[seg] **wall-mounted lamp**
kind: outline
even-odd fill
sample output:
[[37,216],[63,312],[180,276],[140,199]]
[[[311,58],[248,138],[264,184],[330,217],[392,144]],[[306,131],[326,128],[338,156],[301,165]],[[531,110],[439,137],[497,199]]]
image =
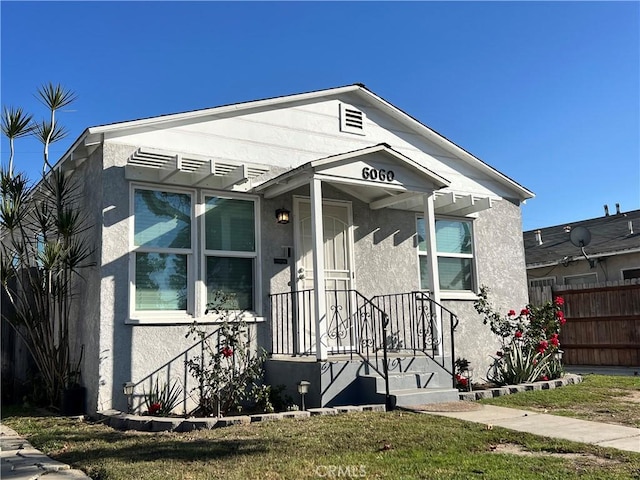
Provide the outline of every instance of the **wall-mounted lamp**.
[[128,413],[131,413],[133,404],[133,395],[134,391],[135,383],[128,381],[130,382],[125,382],[123,385],[123,392],[127,399]]
[[301,410],[305,412],[305,396],[308,392],[310,384],[310,382],[306,381],[300,381],[297,385],[298,388],[298,392],[301,396]]
[[275,214],[277,222],[277,223],[282,224],[288,224],[290,221],[290,211],[286,209],[282,208],[276,210]]

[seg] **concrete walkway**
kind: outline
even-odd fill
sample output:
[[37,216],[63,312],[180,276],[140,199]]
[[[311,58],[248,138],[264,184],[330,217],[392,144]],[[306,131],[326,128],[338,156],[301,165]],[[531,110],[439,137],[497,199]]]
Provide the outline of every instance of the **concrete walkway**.
[[526,432],[542,436],[562,439],[640,453],[640,429],[636,428],[582,420],[572,418],[483,404],[471,404],[467,411],[423,411],[423,413],[449,417],[472,422],[484,424],[491,427],[498,426],[517,431]]
[[34,448],[23,438],[18,435],[15,431],[4,425],[0,425],[0,453],[1,457],[0,474],[0,479],[23,480],[33,480],[41,478],[48,480],[91,480],[83,472],[71,469],[69,465],[53,460]]

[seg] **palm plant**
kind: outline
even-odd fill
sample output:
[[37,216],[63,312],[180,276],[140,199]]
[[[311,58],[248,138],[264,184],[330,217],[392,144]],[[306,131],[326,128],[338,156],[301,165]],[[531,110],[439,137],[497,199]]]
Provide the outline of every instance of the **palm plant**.
[[67,90],[59,84],[50,83],[38,88],[37,97],[48,109],[50,113],[50,117],[48,121],[44,120],[37,124],[35,129],[36,137],[44,144],[44,150],[43,175],[47,168],[52,168],[49,159],[49,145],[60,140],[66,136],[66,130],[56,125],[56,111],[72,103],[77,98],[74,92]]
[[3,109],[1,124],[2,133],[9,139],[10,151],[10,156],[8,170],[8,176],[13,178],[13,167],[15,151],[15,147],[14,143],[15,139],[28,135],[33,132],[32,115],[25,113],[22,108],[7,107]]
[[[0,169],[0,236],[2,241],[0,249],[0,281],[8,308],[2,310],[2,318],[8,321],[24,342],[32,356],[42,379],[48,401],[53,405],[59,404],[63,390],[78,383],[83,350],[73,353],[70,329],[73,318],[72,301],[83,269],[91,265],[92,249],[87,242],[85,233],[90,226],[81,208],[81,186],[74,179],[74,175],[56,170],[44,173],[38,185],[31,186],[23,174],[13,175],[12,164],[8,170]],[[56,132],[64,131],[55,122],[54,110],[68,104],[72,97],[59,86],[54,87],[50,84],[39,91],[43,101],[52,111],[51,120],[31,128],[44,144],[44,170],[48,165],[48,148],[51,141],[61,138]],[[18,116],[23,119],[30,117],[23,114]]]

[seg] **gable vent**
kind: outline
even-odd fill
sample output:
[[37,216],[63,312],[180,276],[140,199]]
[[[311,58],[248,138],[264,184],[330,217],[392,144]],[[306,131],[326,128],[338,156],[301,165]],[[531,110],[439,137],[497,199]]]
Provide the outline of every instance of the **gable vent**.
[[349,105],[344,104],[340,104],[340,130],[343,132],[365,135],[365,113]]

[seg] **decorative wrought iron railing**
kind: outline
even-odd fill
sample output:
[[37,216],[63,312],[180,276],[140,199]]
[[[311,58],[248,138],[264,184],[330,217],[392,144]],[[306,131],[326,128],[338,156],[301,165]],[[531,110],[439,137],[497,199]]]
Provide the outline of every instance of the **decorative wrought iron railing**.
[[[326,301],[327,331],[320,340],[326,345],[329,353],[347,355],[352,359],[357,356],[362,359],[385,380],[386,399],[387,407],[391,408],[388,377],[387,341],[389,318],[378,306],[355,290],[326,290]],[[314,354],[316,349],[314,290],[302,290],[270,295],[272,329],[272,354],[297,355],[307,355]]]
[[390,320],[388,328],[389,332],[388,345],[389,352],[408,352],[425,354],[452,375],[452,383],[455,387],[453,362],[455,361],[455,330],[459,322],[458,317],[452,312],[429,297],[426,292],[415,291],[406,293],[383,295],[373,297],[371,301],[387,314]]
[[[455,356],[455,345],[454,332],[459,320],[454,313],[434,301],[423,291],[378,296],[368,299],[355,290],[326,290],[327,333],[323,341],[328,347],[330,353],[361,357],[381,375],[387,378],[388,363],[386,359],[388,352],[406,353],[427,355],[451,374],[453,383],[453,363]],[[307,355],[316,353],[314,290],[303,290],[270,295],[272,330],[272,354],[295,355]]]

